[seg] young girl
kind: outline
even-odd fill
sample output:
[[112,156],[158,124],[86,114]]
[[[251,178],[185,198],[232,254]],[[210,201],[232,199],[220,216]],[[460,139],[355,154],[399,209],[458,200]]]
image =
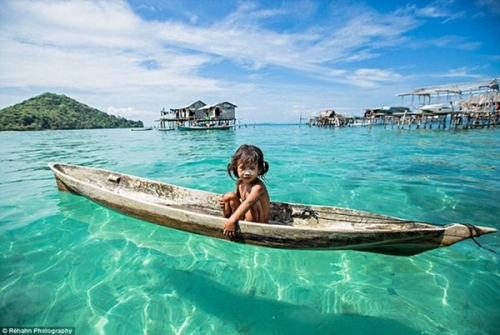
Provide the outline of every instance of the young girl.
[[258,177],[263,176],[268,172],[269,164],[264,160],[264,156],[262,152],[259,148],[252,145],[241,145],[232,157],[230,162],[227,167],[227,172],[232,179],[237,178],[236,187],[236,192],[229,192],[222,196],[220,200],[220,205],[224,218],[228,218],[224,226],[224,234],[230,237],[234,237],[236,223],[241,220],[264,223],[268,223],[269,217],[270,198],[266,186]]

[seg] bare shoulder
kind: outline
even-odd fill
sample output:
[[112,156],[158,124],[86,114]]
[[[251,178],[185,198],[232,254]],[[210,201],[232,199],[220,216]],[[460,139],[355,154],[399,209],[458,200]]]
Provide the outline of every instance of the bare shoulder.
[[267,192],[267,188],[263,181],[262,181],[259,179],[257,179],[254,184],[253,187],[257,187],[257,188],[266,192]]
[[260,194],[261,194],[261,198],[263,195],[269,202],[269,194],[266,186],[264,182],[259,179],[255,185],[258,189]]

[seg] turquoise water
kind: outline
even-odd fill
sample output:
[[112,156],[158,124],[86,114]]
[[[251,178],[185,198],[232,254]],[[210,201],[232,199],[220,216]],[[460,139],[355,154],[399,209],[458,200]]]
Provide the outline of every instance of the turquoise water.
[[500,237],[498,233],[479,238],[479,242],[494,252],[479,247],[470,240],[412,257],[395,257],[351,251],[287,251],[240,245],[168,229],[117,214],[80,197],[58,192],[47,162],[64,162],[104,168],[195,188],[222,193],[235,185],[224,171],[229,159],[239,144],[250,143],[262,148],[270,165],[266,183],[274,200],[341,206],[436,223],[465,222],[500,228],[500,129],[469,130],[402,130],[379,127],[365,128],[323,129],[281,125],[258,125],[231,131],[201,132],[106,130],[28,132],[0,132],[0,326],[50,326],[75,327],[77,334],[483,334],[500,334]]

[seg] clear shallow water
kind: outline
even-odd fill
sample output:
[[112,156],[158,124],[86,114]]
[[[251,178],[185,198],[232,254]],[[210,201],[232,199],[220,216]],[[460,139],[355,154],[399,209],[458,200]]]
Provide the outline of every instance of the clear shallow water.
[[258,125],[229,132],[132,132],[128,130],[104,130],[0,133],[0,326],[56,326],[75,327],[78,334],[432,334],[500,334],[500,237],[496,234],[482,237],[478,240],[497,254],[480,248],[470,241],[411,257],[394,257],[350,251],[316,252],[276,250],[235,244],[171,230],[117,214],[80,197],[58,192],[47,163],[56,161],[100,167],[209,191],[222,192],[233,188],[233,181],[226,175],[225,168],[232,153],[244,142],[262,147],[271,167],[267,177],[267,185],[274,200],[342,206],[435,223],[466,222],[500,228],[500,129],[466,131],[404,130],[377,128],[323,129],[278,125]]

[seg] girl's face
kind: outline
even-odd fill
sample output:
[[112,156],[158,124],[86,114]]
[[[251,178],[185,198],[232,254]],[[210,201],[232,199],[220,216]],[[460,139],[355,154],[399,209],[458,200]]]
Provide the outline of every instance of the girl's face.
[[246,182],[250,182],[257,178],[259,173],[258,163],[248,163],[246,164],[238,164],[237,170],[239,178],[245,181]]

